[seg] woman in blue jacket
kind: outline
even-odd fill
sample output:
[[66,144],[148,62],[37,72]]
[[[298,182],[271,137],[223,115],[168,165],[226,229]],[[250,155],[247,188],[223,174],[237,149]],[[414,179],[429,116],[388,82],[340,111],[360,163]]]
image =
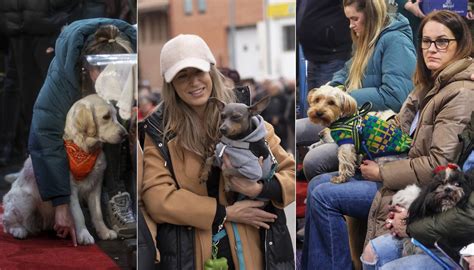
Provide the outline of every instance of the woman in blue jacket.
[[[411,78],[416,62],[415,51],[412,41],[412,33],[407,19],[400,15],[391,18],[387,13],[387,7],[384,0],[344,0],[343,4],[345,13],[350,22],[353,40],[356,47],[352,59],[347,62],[344,68],[335,74],[330,84],[334,86],[340,85],[356,99],[359,106],[368,101],[373,104],[373,111],[390,110],[398,112],[412,88]],[[327,222],[339,218],[344,214],[358,218],[366,219],[373,199],[380,184],[375,182],[365,181],[353,181],[336,186],[340,187],[333,200],[343,199],[343,205],[333,206],[344,209],[343,213],[337,212],[322,216],[317,221],[311,220],[307,214],[303,252],[303,269],[351,269],[351,262],[347,232],[345,226],[336,226],[337,230],[329,232]],[[305,173],[310,180],[316,173],[308,166],[325,167],[318,173],[337,170],[337,145],[325,144],[310,151],[305,160]],[[316,179],[311,182],[308,190],[307,213],[315,202],[309,199],[313,191],[319,188],[322,182]],[[319,190],[324,193],[336,191],[326,190]]]
[[[380,1],[353,0],[343,2],[347,16],[349,20],[355,49],[352,58],[346,63],[344,68],[335,73],[329,84],[333,86],[341,86],[355,98],[359,107],[366,102],[372,102],[372,111],[381,111],[390,110],[397,113],[413,87],[411,77],[415,69],[416,57],[415,48],[412,41],[412,32],[408,20],[400,14],[389,16],[386,12],[386,5]],[[337,144],[325,144],[309,151],[304,160],[304,170],[306,177],[310,179],[319,174],[336,170],[338,166],[337,159]],[[316,140],[318,132],[324,127],[316,126],[307,119],[297,121],[297,130],[298,136],[306,137],[310,136]],[[348,13],[346,6],[358,6]]]
[[[92,54],[130,53],[136,51],[136,29],[124,21],[100,18],[76,21],[65,28],[57,40],[55,51],[56,55],[50,65],[45,83],[41,89],[33,109],[33,116],[29,139],[29,149],[31,156],[40,194],[44,201],[51,201],[55,209],[55,229],[59,237],[65,237],[70,234],[74,234],[74,223],[69,208],[70,187],[69,178],[69,166],[62,137],[67,113],[71,106],[84,95],[91,92],[90,86],[91,80],[83,55]],[[97,38],[94,34],[102,26],[112,26],[113,30],[110,39]]]

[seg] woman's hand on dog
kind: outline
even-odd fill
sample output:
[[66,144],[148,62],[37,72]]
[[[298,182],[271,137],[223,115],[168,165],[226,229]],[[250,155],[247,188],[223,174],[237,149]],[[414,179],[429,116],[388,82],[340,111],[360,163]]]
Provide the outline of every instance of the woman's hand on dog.
[[386,221],[386,225],[385,225],[387,229],[390,229],[392,235],[395,236],[402,238],[408,237],[407,233],[406,232],[406,223],[405,219],[407,218],[408,214],[407,210],[404,208],[397,205],[396,206],[392,208],[391,213],[390,211]]
[[381,178],[379,166],[377,163],[371,160],[364,160],[362,164],[360,166],[360,170],[362,174],[362,175],[366,180],[375,181],[379,181],[383,180]]
[[55,223],[53,228],[54,228],[58,237],[65,238],[70,234],[73,242],[73,244],[76,248],[77,244],[75,226],[70,209],[68,204],[63,204],[55,207]]
[[232,205],[226,207],[226,217],[228,221],[246,224],[253,226],[258,229],[261,227],[268,229],[271,227],[266,223],[274,222],[277,217],[276,215],[265,211],[259,208],[264,207],[264,202],[260,201],[244,200],[236,202]]
[[[247,178],[235,176],[231,176],[229,179],[230,189],[235,192],[240,193],[249,197],[254,198],[258,196],[261,192],[263,188],[263,184],[259,182],[255,181],[251,181]],[[223,161],[222,170],[228,169],[233,167],[228,157],[225,153],[223,156]],[[259,157],[259,163],[261,167],[263,163],[263,157]]]

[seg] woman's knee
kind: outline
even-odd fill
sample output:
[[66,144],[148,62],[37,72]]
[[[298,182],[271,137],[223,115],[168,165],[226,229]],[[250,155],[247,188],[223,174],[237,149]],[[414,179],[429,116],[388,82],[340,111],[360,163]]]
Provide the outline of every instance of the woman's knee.
[[317,125],[313,123],[308,119],[310,118],[304,118],[300,119],[296,119],[296,128],[295,137],[296,145],[300,145],[307,146],[319,141],[319,133],[324,127],[320,125]]
[[337,170],[338,163],[337,156],[337,144],[330,143],[321,145],[309,151],[306,155],[303,161],[303,167],[305,175],[307,179],[311,179],[315,176],[325,173]]
[[376,261],[376,255],[371,244],[369,242],[364,249],[363,254],[362,252],[361,260],[364,264],[371,265],[375,265]]

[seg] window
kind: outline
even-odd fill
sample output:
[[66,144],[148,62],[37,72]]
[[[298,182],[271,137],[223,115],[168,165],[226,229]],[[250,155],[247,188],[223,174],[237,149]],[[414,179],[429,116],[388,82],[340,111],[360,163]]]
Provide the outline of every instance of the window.
[[200,13],[205,13],[207,9],[207,5],[206,0],[198,0],[198,8]]
[[284,28],[282,29],[283,33],[283,50],[286,51],[295,51],[295,26],[293,25],[287,25],[282,27]]
[[187,15],[191,15],[193,11],[193,0],[184,0],[184,13]]

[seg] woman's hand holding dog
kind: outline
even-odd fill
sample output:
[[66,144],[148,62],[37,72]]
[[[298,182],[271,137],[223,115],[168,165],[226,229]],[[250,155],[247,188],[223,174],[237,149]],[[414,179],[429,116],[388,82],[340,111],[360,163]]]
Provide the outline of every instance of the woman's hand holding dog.
[[63,204],[55,207],[55,222],[54,227],[53,227],[56,232],[58,237],[65,238],[70,234],[73,242],[73,244],[76,248],[77,244],[74,220],[70,211],[69,204]]
[[377,163],[371,160],[364,160],[362,165],[361,163],[360,168],[363,177],[367,180],[374,181],[379,181],[383,180],[381,178],[379,166]]
[[[263,188],[263,184],[259,182],[255,181],[251,181],[243,177],[232,176],[229,178],[230,190],[240,193],[249,197],[254,198],[258,196],[261,192]],[[228,157],[225,153],[223,156],[223,161],[222,170],[228,169],[233,167]],[[263,163],[263,157],[260,157],[259,160],[261,167]]]
[[255,227],[258,229],[261,227],[268,229],[271,227],[266,223],[274,222],[277,217],[276,215],[265,211],[259,208],[264,207],[264,202],[260,201],[244,200],[236,202],[232,205],[226,207],[226,215],[228,221],[247,224]]
[[407,233],[406,232],[406,223],[405,219],[407,218],[408,214],[407,210],[404,208],[397,205],[396,205],[389,214],[385,225],[387,229],[390,229],[392,235],[395,236],[402,238],[408,237]]

